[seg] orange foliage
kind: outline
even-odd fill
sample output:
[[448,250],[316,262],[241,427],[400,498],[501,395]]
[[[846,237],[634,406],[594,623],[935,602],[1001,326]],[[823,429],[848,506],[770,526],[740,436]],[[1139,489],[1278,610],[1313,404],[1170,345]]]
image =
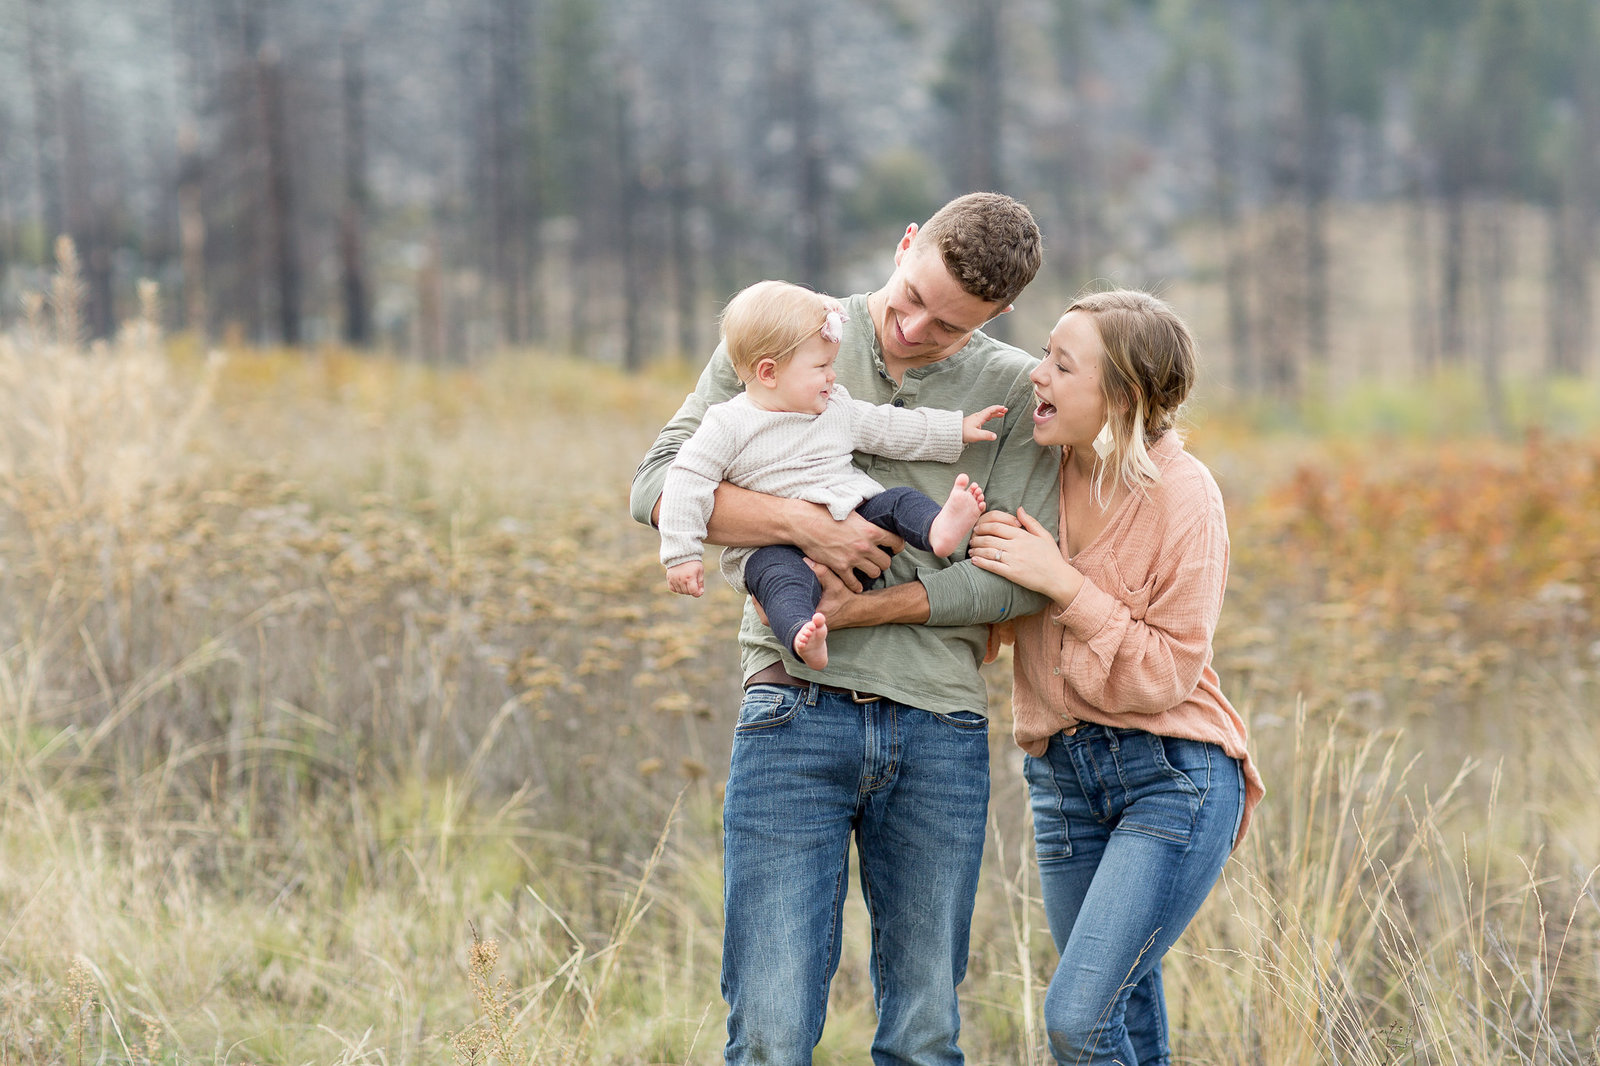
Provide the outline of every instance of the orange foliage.
[[[1284,482],[1232,514],[1234,562],[1227,619],[1249,619],[1255,643],[1286,645],[1268,661],[1305,664],[1309,650],[1315,658],[1338,659],[1327,687],[1344,695],[1367,688],[1407,703],[1422,695],[1449,702],[1501,674],[1503,666],[1526,651],[1546,662],[1594,655],[1600,599],[1600,442],[1555,440],[1531,434],[1520,446],[1479,440],[1423,446],[1372,441],[1328,447],[1321,455],[1301,463]],[[1219,632],[1219,651],[1250,642]]]

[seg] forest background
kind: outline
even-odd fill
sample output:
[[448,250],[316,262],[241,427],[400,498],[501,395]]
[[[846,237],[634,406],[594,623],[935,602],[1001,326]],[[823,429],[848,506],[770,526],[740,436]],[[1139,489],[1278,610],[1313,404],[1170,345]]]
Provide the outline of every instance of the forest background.
[[[1046,234],[1046,270],[996,331],[1031,348],[1079,287],[1110,282],[1155,287],[1193,322],[1204,353],[1190,444],[1217,473],[1229,506],[1235,556],[1216,658],[1272,789],[1254,830],[1168,967],[1177,1060],[1190,1063],[1600,1063],[1600,833],[1591,812],[1600,788],[1600,327],[1593,312],[1600,188],[1600,7],[1583,0],[1149,0],[899,0],[801,5],[643,0],[0,0],[0,816],[0,1062],[710,1063],[721,1045],[719,803],[737,687],[732,591],[691,602],[666,593],[652,535],[625,515],[631,470],[705,361],[723,300],[746,282],[776,275],[844,294],[882,283],[902,228],[961,190],[996,187],[1028,201]],[[971,1062],[1045,1062],[1036,1008],[1054,958],[1041,918],[1003,660],[989,669],[995,798],[963,1017]],[[872,1028],[864,917],[855,903],[819,1062],[859,1062]]]

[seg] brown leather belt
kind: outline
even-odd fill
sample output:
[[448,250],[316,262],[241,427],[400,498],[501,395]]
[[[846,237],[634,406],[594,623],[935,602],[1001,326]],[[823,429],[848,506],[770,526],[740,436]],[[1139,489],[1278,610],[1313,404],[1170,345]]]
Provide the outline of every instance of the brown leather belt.
[[[780,660],[752,675],[743,683],[745,688],[758,684],[776,685],[800,688],[808,688],[812,682],[796,678],[789,674]],[[818,687],[825,691],[849,697],[854,703],[863,704],[875,702],[881,699],[879,695],[818,683]]]

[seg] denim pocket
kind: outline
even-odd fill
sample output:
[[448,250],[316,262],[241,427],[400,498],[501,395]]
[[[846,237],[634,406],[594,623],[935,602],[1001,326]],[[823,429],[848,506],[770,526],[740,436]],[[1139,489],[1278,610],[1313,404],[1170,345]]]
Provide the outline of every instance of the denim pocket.
[[749,733],[784,725],[793,719],[807,691],[796,687],[756,684],[747,689],[740,707],[735,734]]
[[1210,785],[1211,767],[1211,745],[1198,741],[1152,735],[1152,753],[1157,762],[1179,788],[1193,795],[1197,801],[1203,802]]
[[1123,741],[1123,769],[1129,791],[1120,827],[1128,831],[1138,832],[1187,846],[1192,837],[1210,781],[1209,745],[1193,741],[1137,733]]
[[958,711],[949,713],[934,711],[929,711],[939,720],[963,732],[986,732],[988,724],[988,718],[973,711]]

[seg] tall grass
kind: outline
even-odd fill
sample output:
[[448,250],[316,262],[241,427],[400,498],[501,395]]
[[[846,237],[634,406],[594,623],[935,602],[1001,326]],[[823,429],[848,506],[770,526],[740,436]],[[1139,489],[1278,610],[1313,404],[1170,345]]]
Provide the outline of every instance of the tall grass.
[[[723,587],[692,603],[665,592],[652,535],[626,520],[623,501],[633,465],[688,383],[685,374],[638,378],[536,355],[445,371],[341,353],[173,353],[156,336],[154,303],[112,343],[87,348],[79,337],[74,260],[63,247],[60,280],[0,348],[0,592],[0,1062],[678,1063],[718,1061],[721,1046],[719,800],[736,689],[736,598]],[[1234,504],[1235,566],[1217,664],[1252,722],[1271,793],[1249,838],[1167,967],[1179,1061],[1202,1063],[1594,1063],[1600,1008],[1596,723],[1594,443],[1463,453],[1300,442],[1292,462],[1220,419],[1197,435]],[[990,669],[996,792],[964,1005],[964,1046],[974,1063],[1046,1061],[1037,1005],[1055,960],[1039,906],[1003,662]],[[873,1028],[864,915],[853,898],[820,1062],[860,1062]]]

